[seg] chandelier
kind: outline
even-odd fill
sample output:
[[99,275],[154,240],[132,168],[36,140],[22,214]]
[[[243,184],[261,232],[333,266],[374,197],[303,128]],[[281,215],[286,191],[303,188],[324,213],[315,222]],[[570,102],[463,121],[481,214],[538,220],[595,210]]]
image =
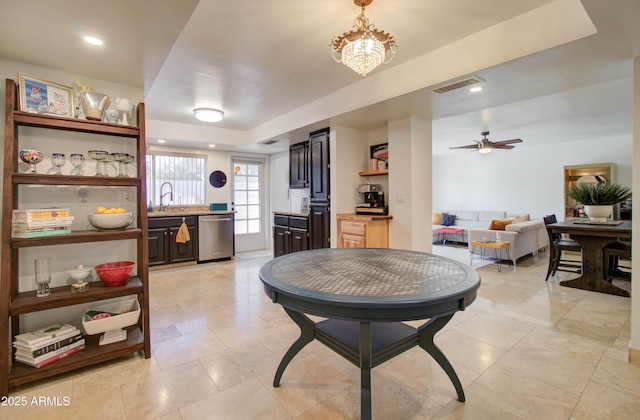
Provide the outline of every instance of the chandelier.
[[371,4],[373,0],[354,0],[354,3],[362,8],[362,12],[354,20],[354,25],[350,31],[346,32],[339,36],[334,36],[330,45],[333,58],[337,62],[341,62],[359,74],[365,76],[374,69],[381,64],[385,64],[391,61],[395,54],[397,45],[394,36],[376,29],[374,25],[369,22],[365,15],[365,7]]

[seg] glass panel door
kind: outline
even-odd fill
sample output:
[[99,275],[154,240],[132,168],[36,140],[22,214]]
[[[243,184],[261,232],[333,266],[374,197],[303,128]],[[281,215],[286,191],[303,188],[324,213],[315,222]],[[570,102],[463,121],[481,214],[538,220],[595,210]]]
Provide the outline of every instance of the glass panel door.
[[233,186],[234,208],[236,210],[235,219],[236,251],[240,252],[265,249],[265,242],[263,210],[263,162],[259,160],[253,160],[233,158]]

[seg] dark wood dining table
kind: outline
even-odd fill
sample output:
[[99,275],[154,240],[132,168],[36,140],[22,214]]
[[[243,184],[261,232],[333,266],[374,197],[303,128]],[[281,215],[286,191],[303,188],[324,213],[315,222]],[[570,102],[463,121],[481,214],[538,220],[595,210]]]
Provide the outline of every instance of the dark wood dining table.
[[[465,401],[462,385],[451,364],[433,341],[435,334],[445,326],[457,311],[462,311],[475,300],[480,283],[480,275],[469,266],[445,257],[408,250],[369,248],[333,248],[298,252],[278,257],[265,264],[259,274],[265,292],[273,302],[283,306],[285,311],[301,330],[301,334],[285,354],[275,374],[273,386],[277,387],[286,367],[300,350],[315,339],[319,341],[361,369],[361,419],[371,419],[371,369],[415,346],[420,346],[440,365],[454,385],[459,401]],[[401,321],[426,320],[420,327],[414,328]],[[317,315],[328,319],[315,322],[304,314]]]
[[608,282],[604,272],[603,248],[619,239],[631,239],[631,221],[625,220],[605,222],[590,222],[586,219],[571,219],[547,225],[553,233],[562,233],[567,234],[581,245],[582,251],[582,272],[579,278],[561,281],[559,285],[621,296],[629,297],[629,292],[618,287]]

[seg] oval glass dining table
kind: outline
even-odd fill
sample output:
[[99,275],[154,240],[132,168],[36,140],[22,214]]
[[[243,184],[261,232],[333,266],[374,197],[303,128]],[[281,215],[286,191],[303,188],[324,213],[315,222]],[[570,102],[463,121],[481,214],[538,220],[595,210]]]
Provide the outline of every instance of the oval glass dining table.
[[[284,355],[275,374],[273,386],[278,387],[285,369],[298,352],[306,345],[316,339],[360,368],[361,372],[361,419],[371,419],[371,369],[417,345],[430,354],[446,373],[454,385],[459,401],[465,401],[464,391],[459,379],[451,364],[433,341],[435,334],[445,326],[457,311],[462,311],[475,300],[480,283],[480,275],[469,266],[448,258],[421,252],[393,249],[361,248],[357,249],[333,248],[298,252],[275,258],[262,267],[259,274],[265,292],[273,302],[282,305],[287,314],[300,328],[301,334]],[[417,329],[401,321],[426,320]],[[317,322],[312,321],[307,315],[316,315],[327,319]]]

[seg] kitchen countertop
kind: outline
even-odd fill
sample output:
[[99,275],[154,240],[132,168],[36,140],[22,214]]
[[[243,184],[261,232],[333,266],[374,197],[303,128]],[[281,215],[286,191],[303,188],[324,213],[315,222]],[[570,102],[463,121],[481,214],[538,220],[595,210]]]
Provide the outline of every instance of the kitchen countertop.
[[173,207],[165,208],[165,212],[159,212],[154,208],[153,212],[147,213],[147,218],[168,217],[197,216],[202,215],[218,215],[233,214],[237,212],[235,210],[217,211],[211,211],[206,207],[204,206],[200,208],[191,208],[187,207],[184,211],[180,212],[178,207]]
[[282,211],[274,211],[273,214],[289,216],[306,217],[307,217],[310,215],[307,213],[296,212]]
[[371,221],[378,220],[382,220],[391,219],[394,217],[391,215],[363,215],[352,213],[348,213],[344,214],[337,214],[336,219],[349,220]]

